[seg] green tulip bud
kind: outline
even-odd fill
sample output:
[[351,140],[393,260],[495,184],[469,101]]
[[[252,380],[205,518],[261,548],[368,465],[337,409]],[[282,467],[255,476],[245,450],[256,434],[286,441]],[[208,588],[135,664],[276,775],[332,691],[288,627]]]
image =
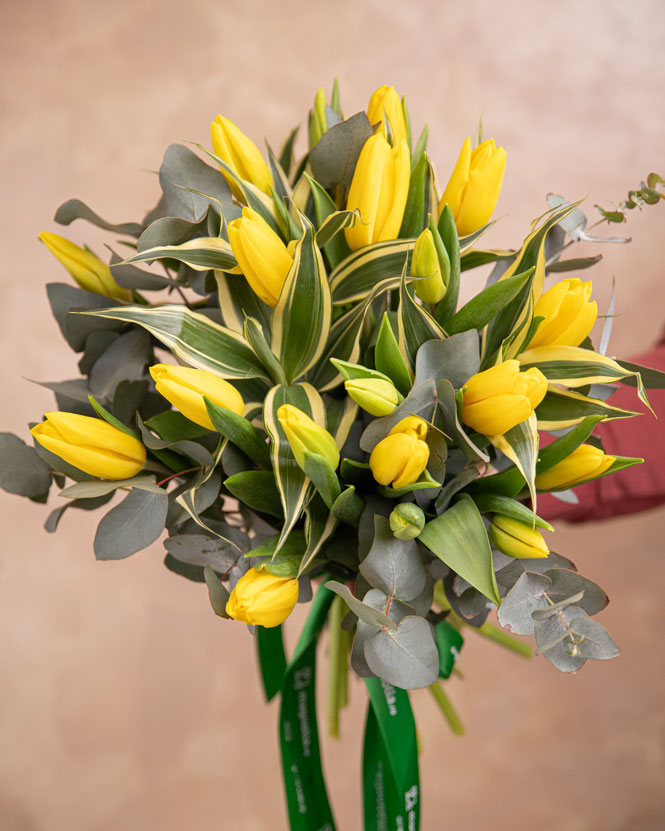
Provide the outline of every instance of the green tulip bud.
[[392,413],[403,399],[403,397],[390,381],[378,378],[358,378],[345,381],[345,388],[348,394],[359,406],[372,415],[379,417],[386,416]]
[[418,236],[413,251],[411,266],[411,275],[420,278],[414,281],[415,291],[419,298],[425,302],[437,303],[444,298],[447,289],[446,282],[447,275],[442,270],[431,229],[427,228]]
[[390,515],[389,520],[391,531],[396,538],[402,540],[409,540],[413,539],[419,535],[423,529],[425,524],[425,515],[422,509],[414,503],[407,502],[398,504],[393,510]]

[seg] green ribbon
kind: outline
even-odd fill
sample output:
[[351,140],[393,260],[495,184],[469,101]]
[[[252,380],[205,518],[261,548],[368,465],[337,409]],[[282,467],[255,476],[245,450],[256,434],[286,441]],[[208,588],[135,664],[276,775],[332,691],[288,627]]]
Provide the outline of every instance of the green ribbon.
[[435,641],[439,654],[440,663],[439,672],[439,677],[446,679],[451,675],[455,663],[463,644],[463,636],[448,621],[444,619],[434,626]]
[[257,626],[256,638],[259,664],[266,700],[269,701],[281,690],[284,674],[287,664],[285,655],[281,625],[269,628]]
[[369,695],[369,702],[365,733],[363,756],[363,795],[365,831],[419,831],[420,798],[416,729],[408,693],[377,678],[369,678],[365,680]]
[[322,584],[312,603],[310,611],[291,660],[285,670],[283,678],[280,712],[280,744],[290,831],[336,831],[327,794],[321,765],[316,714],[315,680],[317,640],[335,595]]

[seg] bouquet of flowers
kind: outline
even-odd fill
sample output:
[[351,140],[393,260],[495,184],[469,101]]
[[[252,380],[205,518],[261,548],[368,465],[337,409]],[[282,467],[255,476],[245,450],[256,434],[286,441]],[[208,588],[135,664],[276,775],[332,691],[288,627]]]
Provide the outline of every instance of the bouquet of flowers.
[[[565,275],[591,267],[600,257],[565,258],[564,250],[589,234],[579,205],[550,194],[548,211],[534,222],[519,251],[480,248],[500,193],[507,153],[492,140],[466,140],[442,194],[427,149],[427,127],[414,142],[406,102],[389,86],[373,92],[366,112],[344,117],[336,84],[329,103],[320,89],[309,116],[308,152],[296,165],[293,129],[277,156],[268,145],[266,158],[232,121],[219,115],[211,125],[212,149],[171,145],[160,168],[161,200],[141,223],[110,224],[77,199],[62,204],[54,219],[63,226],[82,218],[122,238],[104,259],[52,232],[39,237],[76,282],[48,284],[50,306],[66,341],[79,356],[80,378],[44,384],[55,393],[58,409],[31,427],[35,447],[6,432],[0,436],[0,483],[8,491],[45,503],[54,482],[64,500],[48,517],[45,530],[53,532],[68,509],[97,509],[120,497],[100,521],[93,544],[97,559],[124,559],[164,537],[166,567],[206,586],[212,610],[230,626],[246,624],[256,645],[266,697],[280,697],[280,739],[290,828],[334,829],[320,761],[315,702],[317,642],[324,626],[328,633],[328,726],[334,735],[346,700],[349,666],[366,684],[368,704],[363,756],[365,829],[419,828],[419,789],[416,733],[408,691],[428,688],[454,730],[461,728],[444,688],[467,633],[473,631],[524,654],[531,649],[512,635],[535,635],[537,651],[562,672],[575,672],[588,660],[616,657],[616,643],[595,618],[609,598],[564,555],[549,550],[550,524],[538,515],[538,492],[559,492],[638,463],[640,459],[607,455],[592,431],[601,420],[635,416],[607,400],[616,383],[631,384],[646,405],[645,386],[663,383],[657,372],[607,357],[611,308],[597,349],[588,337],[598,315],[591,282]],[[653,174],[599,221],[621,222],[626,210],[661,201],[663,179]],[[311,606],[293,655],[285,655],[280,627],[298,602]],[[493,263],[486,287],[463,305],[458,300],[464,271]],[[497,607],[499,627],[486,620]]]

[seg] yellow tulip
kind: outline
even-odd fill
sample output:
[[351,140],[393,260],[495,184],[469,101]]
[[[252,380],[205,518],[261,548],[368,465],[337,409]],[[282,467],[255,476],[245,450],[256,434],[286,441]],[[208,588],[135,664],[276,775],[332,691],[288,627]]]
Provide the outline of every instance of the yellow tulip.
[[487,436],[501,435],[528,418],[545,396],[547,389],[547,381],[543,374],[535,367],[520,373],[519,361],[511,359],[472,376],[463,389],[462,421],[474,430]]
[[408,135],[404,113],[401,101],[393,86],[382,85],[373,93],[368,104],[367,113],[370,123],[374,126],[380,122],[380,133],[387,139],[385,123],[386,119],[388,120],[394,146],[398,146],[402,140],[408,141]]
[[205,396],[214,403],[239,415],[244,414],[244,404],[242,396],[230,383],[205,370],[164,364],[150,366],[150,373],[155,382],[156,390],[184,415],[192,421],[211,430],[215,428],[208,414],[203,397]]
[[325,458],[334,470],[339,464],[340,455],[334,437],[305,413],[301,410],[289,404],[280,406],[277,412],[277,417],[290,445],[297,463],[304,470],[305,458],[305,452],[317,453]]
[[422,301],[429,303],[438,303],[445,295],[447,288],[431,230],[427,227],[417,238],[413,251],[411,263],[411,276],[421,278],[414,281],[415,292]]
[[533,339],[528,348],[543,346],[579,346],[592,329],[597,317],[597,303],[591,301],[592,281],[584,283],[578,278],[569,278],[561,281],[553,286],[540,297],[534,309],[534,316],[541,316],[545,318],[540,324]]
[[272,628],[282,623],[291,613],[298,599],[298,581],[293,578],[278,577],[263,569],[251,568],[236,584],[226,604],[226,612],[232,618],[250,625],[260,625],[266,628]]
[[489,527],[489,537],[494,546],[508,556],[524,559],[535,558],[546,558],[549,553],[548,547],[541,533],[536,529],[520,521],[501,515],[494,515]]
[[257,212],[249,208],[244,208],[241,217],[232,221],[228,225],[229,241],[239,266],[252,289],[264,302],[271,306],[276,306],[284,283],[293,262],[293,258],[287,247],[280,238],[261,217]]
[[[219,115],[211,124],[211,139],[214,153],[226,162],[240,178],[253,184],[265,193],[270,196],[273,179],[268,166],[255,144],[228,118]],[[242,194],[230,176],[222,169],[224,175],[233,193],[239,200],[244,201]]]
[[88,291],[108,297],[124,300],[131,300],[132,295],[131,291],[118,285],[114,278],[108,265],[93,254],[59,235],[48,232],[42,232],[38,237],[66,269],[80,287]]
[[344,385],[348,395],[361,407],[367,412],[375,416],[386,416],[392,413],[403,398],[391,382],[380,378],[348,379]]
[[146,460],[146,450],[141,442],[101,419],[77,414],[57,411],[44,414],[46,420],[32,428],[31,433],[42,446],[75,467],[95,477],[116,480],[131,478],[140,472]]
[[429,448],[425,440],[427,435],[428,425],[424,420],[413,415],[399,422],[384,439],[377,444],[371,453],[369,462],[372,473],[376,481],[383,486],[391,484],[395,489],[414,484],[425,470],[429,457]]
[[453,214],[459,235],[464,236],[472,233],[487,224],[493,212],[499,197],[506,164],[506,153],[503,147],[497,147],[493,139],[485,141],[472,150],[470,138],[466,137],[455,167],[439,204],[439,214],[447,203]]
[[392,148],[381,133],[377,133],[366,141],[360,153],[349,191],[347,202],[347,210],[359,210],[360,218],[353,227],[344,229],[346,240],[352,250],[381,241],[396,239],[399,233],[407,200],[410,176],[410,156],[407,144],[404,138]]
[[536,476],[535,483],[537,490],[565,490],[583,481],[597,477],[606,472],[616,460],[613,456],[604,453],[599,448],[586,444],[581,444],[568,457],[544,472]]

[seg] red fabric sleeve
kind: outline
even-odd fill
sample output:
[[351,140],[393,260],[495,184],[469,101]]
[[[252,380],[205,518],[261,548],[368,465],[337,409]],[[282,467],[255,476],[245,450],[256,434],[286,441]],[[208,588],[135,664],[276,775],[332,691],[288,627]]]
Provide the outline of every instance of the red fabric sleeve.
[[[580,486],[574,489],[580,503],[576,505],[565,503],[547,494],[539,495],[538,514],[549,520],[563,519],[572,522],[594,521],[642,511],[665,504],[665,389],[648,390],[649,399],[657,418],[652,415],[637,398],[635,387],[621,386],[609,399],[613,405],[645,414],[633,418],[616,420],[599,424],[594,432],[602,438],[605,451],[610,454],[644,458],[644,463]],[[665,331],[660,342],[654,349],[630,360],[644,366],[665,371]]]

